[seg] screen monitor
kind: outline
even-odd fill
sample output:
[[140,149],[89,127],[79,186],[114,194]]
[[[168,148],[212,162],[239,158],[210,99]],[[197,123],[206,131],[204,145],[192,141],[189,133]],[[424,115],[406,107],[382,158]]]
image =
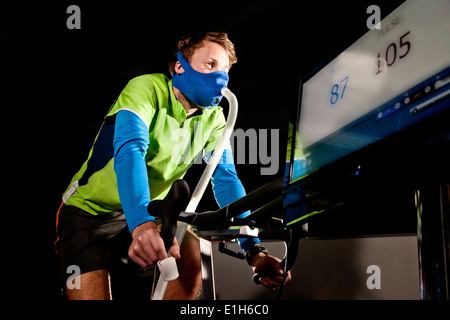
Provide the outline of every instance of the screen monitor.
[[[286,186],[292,186],[314,173],[344,157],[350,156],[355,152],[442,111],[450,107],[450,0],[408,0],[383,19],[379,29],[373,28],[327,63],[317,68],[310,74],[302,79],[297,117],[294,122],[290,123],[291,129],[289,136],[286,174],[285,178]],[[287,218],[286,225],[303,218],[295,215]]]

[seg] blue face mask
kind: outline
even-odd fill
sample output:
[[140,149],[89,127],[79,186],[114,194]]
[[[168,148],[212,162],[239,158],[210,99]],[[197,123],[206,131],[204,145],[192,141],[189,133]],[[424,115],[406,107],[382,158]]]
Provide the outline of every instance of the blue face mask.
[[197,105],[207,108],[218,105],[222,98],[221,89],[227,86],[229,78],[227,73],[224,71],[218,71],[210,73],[204,73],[194,70],[187,60],[186,60],[179,51],[177,54],[178,59],[185,72],[179,75],[174,73],[172,81],[173,86],[180,90],[184,95]]

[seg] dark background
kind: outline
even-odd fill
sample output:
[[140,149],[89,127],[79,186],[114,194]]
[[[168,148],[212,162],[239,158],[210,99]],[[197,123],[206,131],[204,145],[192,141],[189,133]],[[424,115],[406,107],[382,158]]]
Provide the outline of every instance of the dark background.
[[[10,191],[4,205],[15,201],[18,205],[12,217],[16,225],[25,225],[33,230],[19,237],[27,244],[13,249],[20,257],[13,262],[22,266],[26,275],[32,261],[39,261],[47,273],[39,273],[38,282],[48,288],[53,297],[57,297],[56,257],[51,246],[55,237],[55,217],[63,193],[73,176],[86,159],[104,116],[127,82],[133,77],[148,73],[168,73],[167,62],[176,51],[176,45],[180,36],[192,32],[213,30],[227,32],[236,47],[238,62],[231,70],[229,87],[239,99],[239,112],[236,129],[280,129],[280,169],[275,176],[260,176],[261,164],[237,165],[237,171],[246,189],[250,191],[283,175],[289,114],[297,106],[299,79],[322,61],[366,32],[367,7],[372,4],[379,5],[383,18],[404,1],[268,1],[144,1],[112,1],[56,1],[52,4],[44,3],[26,4],[18,2],[1,6],[1,51],[4,56],[1,67],[3,77],[7,80],[3,86],[4,129],[11,122],[15,129],[4,134],[3,144],[12,150],[8,159],[11,164],[5,174],[12,175]],[[67,6],[77,4],[81,10],[81,30],[69,30],[66,26]],[[202,165],[195,165],[186,177],[192,190],[203,169]],[[209,189],[200,206],[200,210],[217,206]],[[26,139],[19,138],[25,131]]]

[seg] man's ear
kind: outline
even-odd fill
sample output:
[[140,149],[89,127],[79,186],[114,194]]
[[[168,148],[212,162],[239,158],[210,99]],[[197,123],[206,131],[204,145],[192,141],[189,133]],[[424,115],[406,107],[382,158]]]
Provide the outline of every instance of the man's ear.
[[185,71],[181,65],[179,61],[177,61],[175,65],[174,70],[176,74],[181,74],[185,72]]

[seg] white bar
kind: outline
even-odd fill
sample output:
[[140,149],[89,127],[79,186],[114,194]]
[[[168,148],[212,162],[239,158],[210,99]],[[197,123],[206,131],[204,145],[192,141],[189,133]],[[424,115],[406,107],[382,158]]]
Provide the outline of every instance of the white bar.
[[193,193],[189,203],[185,211],[190,213],[194,213],[201,199],[213,173],[217,165],[220,160],[226,145],[230,138],[234,127],[237,116],[238,110],[238,104],[237,100],[235,96],[228,88],[224,87],[222,90],[222,94],[226,97],[229,102],[229,111],[226,124],[224,130],[216,147]]
[[167,286],[168,282],[165,281],[161,275],[160,275],[158,279],[157,285],[155,289],[154,293],[152,297],[152,300],[162,300],[164,296]]
[[[236,121],[238,109],[238,103],[234,94],[227,88],[223,87],[221,91],[222,95],[229,101],[229,111],[226,124],[224,130],[216,147],[194,191],[185,211],[191,213],[195,212],[214,171],[217,165],[220,160],[226,145],[230,138]],[[163,280],[162,274],[158,277],[158,282],[153,295],[152,300],[162,300],[167,286],[167,282]],[[175,236],[180,247],[184,237],[188,224],[183,222],[179,222]],[[212,279],[213,289],[214,291],[214,279]],[[204,244],[204,248],[209,246]],[[211,261],[211,270],[212,268],[212,259]]]

